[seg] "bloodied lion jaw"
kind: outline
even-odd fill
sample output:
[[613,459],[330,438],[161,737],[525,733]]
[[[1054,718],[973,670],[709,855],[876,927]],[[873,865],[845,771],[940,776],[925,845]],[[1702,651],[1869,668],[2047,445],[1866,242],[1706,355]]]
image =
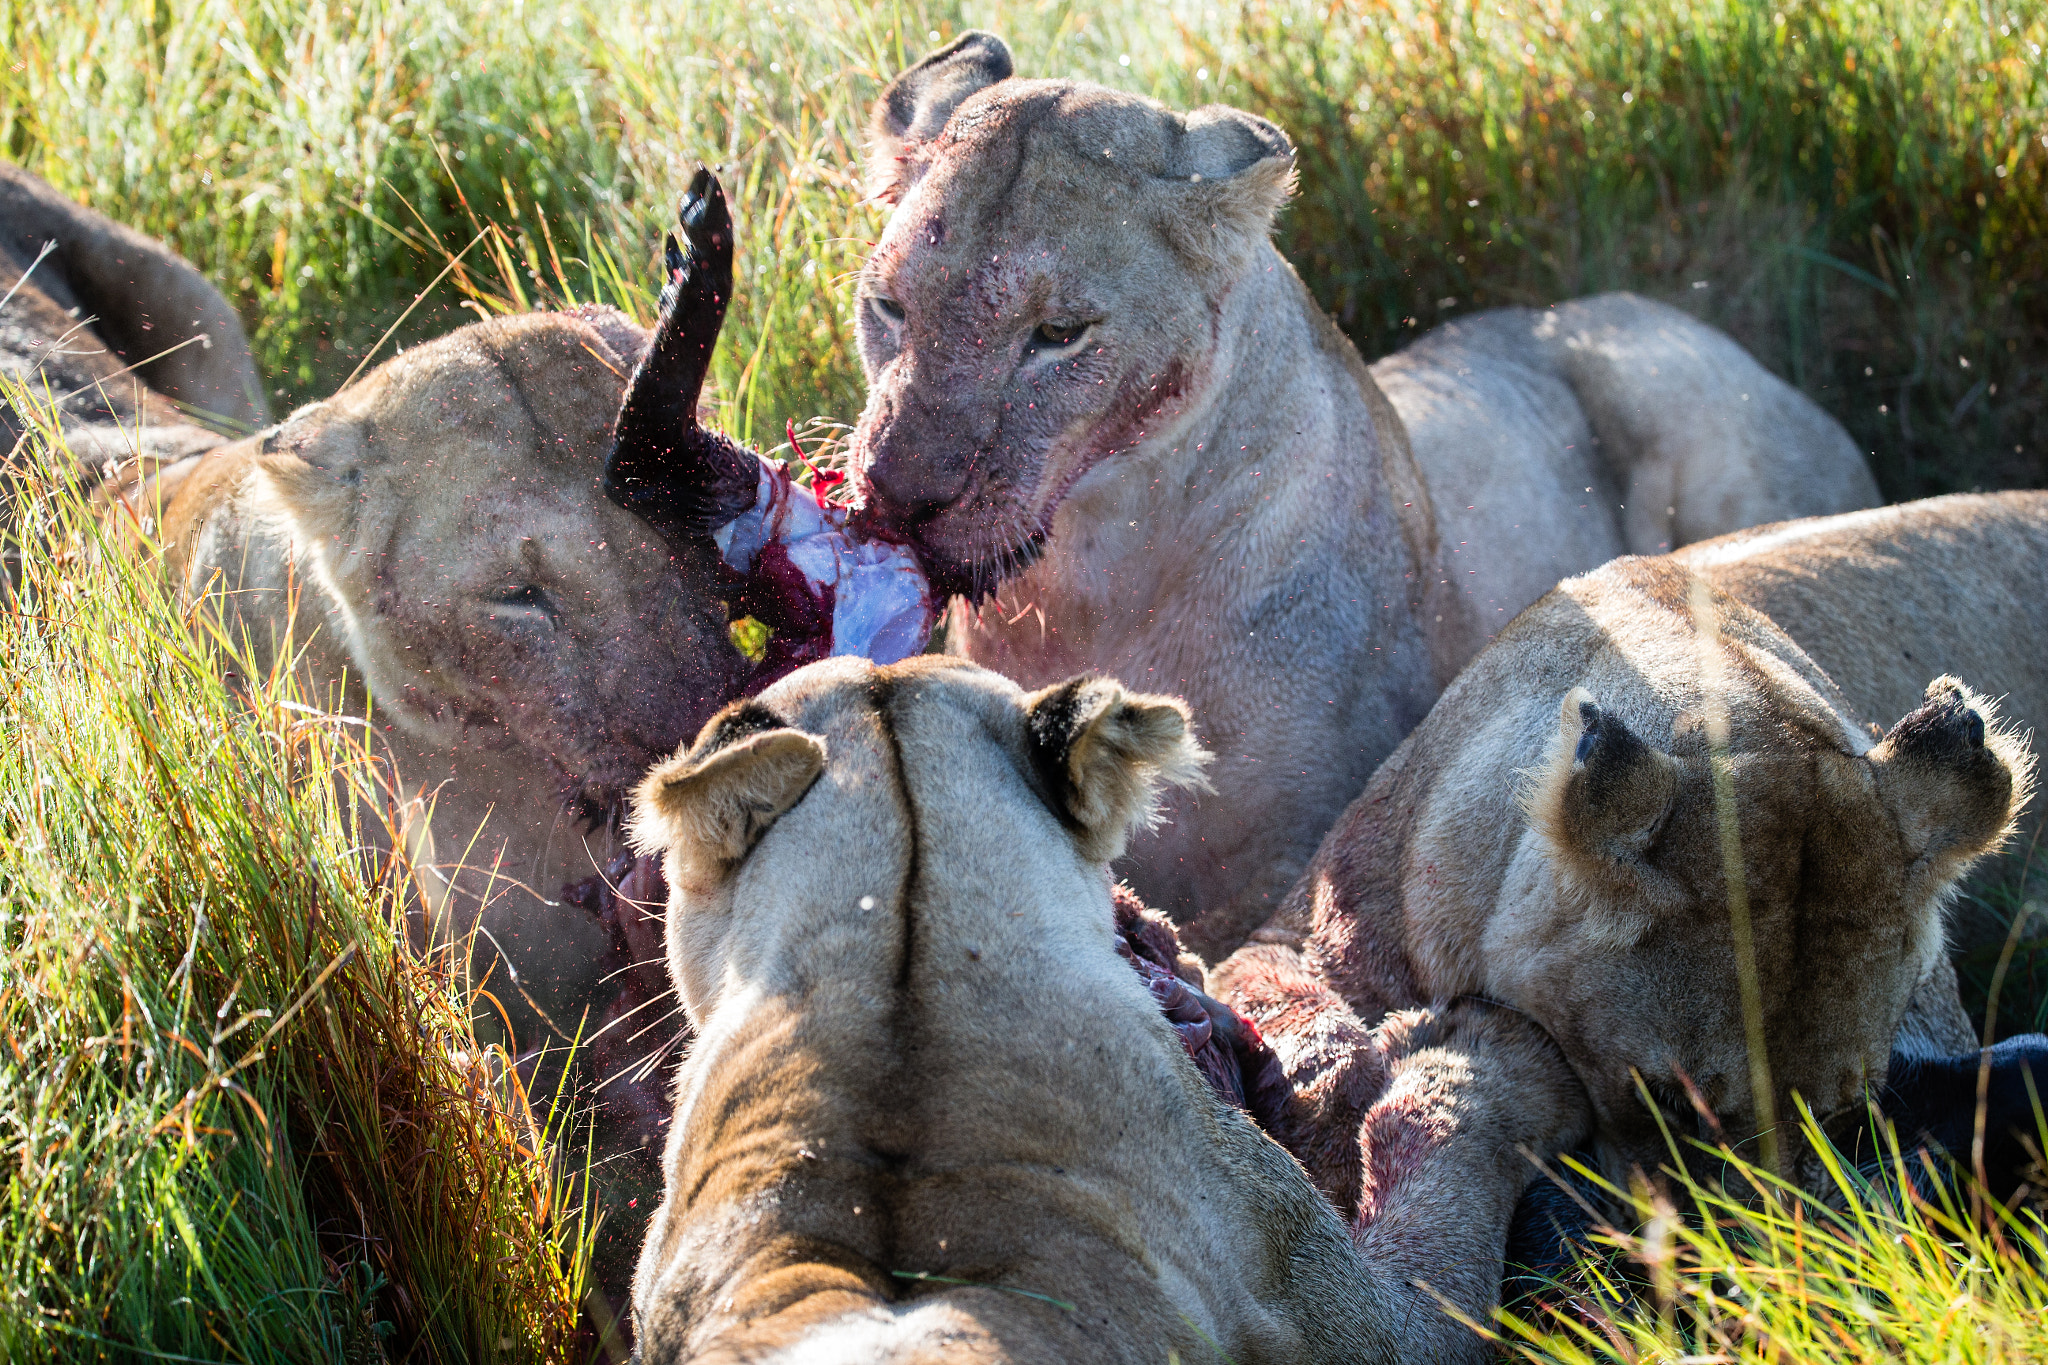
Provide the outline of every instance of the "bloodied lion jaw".
[[1081,82],[1009,79],[1009,54],[993,36],[971,33],[897,79],[878,102],[871,130],[870,190],[896,208],[862,276],[857,324],[871,395],[853,441],[873,526],[911,539],[940,590],[979,594],[1035,559],[1063,499],[1089,472],[1169,427],[1211,381],[1222,300],[1257,257],[1293,181],[1293,148],[1274,124],[1220,105],[1180,114],[1145,99]]
[[256,442],[249,458],[252,504],[283,538],[381,712],[418,742],[440,749],[512,749],[529,756],[534,781],[560,787],[601,814],[617,804],[635,777],[742,687],[749,666],[730,641],[710,539],[671,542],[603,496],[600,484],[625,378],[645,338],[622,315],[595,312],[528,316],[478,323],[404,354],[330,400],[306,407]]

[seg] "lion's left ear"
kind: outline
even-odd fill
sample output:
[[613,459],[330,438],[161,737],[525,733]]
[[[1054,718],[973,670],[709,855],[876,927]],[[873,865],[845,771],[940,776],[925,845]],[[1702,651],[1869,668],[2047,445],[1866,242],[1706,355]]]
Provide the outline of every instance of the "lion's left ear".
[[1575,686],[1564,699],[1548,755],[1523,806],[1555,859],[1581,881],[1614,882],[1633,888],[1643,873],[1644,861],[1672,809],[1679,789],[1679,765],[1672,757],[1641,740],[1615,712],[1602,708],[1587,689]]
[[1294,150],[1284,131],[1270,121],[1228,106],[1210,105],[1186,114],[1167,114],[1171,124],[1163,179],[1176,189],[1163,226],[1176,247],[1202,267],[1234,273],[1270,235],[1277,214],[1291,194],[1295,183]]
[[1028,739],[1033,765],[1047,789],[1055,812],[1076,833],[1084,858],[1105,863],[1121,855],[1133,830],[1155,823],[1161,785],[1212,791],[1201,770],[1211,757],[1191,736],[1189,709],[1177,698],[1128,692],[1115,681],[1086,673],[1025,697]]
[[827,748],[821,739],[790,727],[758,731],[703,753],[703,742],[652,769],[633,793],[627,831],[632,847],[641,854],[672,854],[671,879],[685,885],[713,882],[727,875],[777,820],[801,799],[824,768]]

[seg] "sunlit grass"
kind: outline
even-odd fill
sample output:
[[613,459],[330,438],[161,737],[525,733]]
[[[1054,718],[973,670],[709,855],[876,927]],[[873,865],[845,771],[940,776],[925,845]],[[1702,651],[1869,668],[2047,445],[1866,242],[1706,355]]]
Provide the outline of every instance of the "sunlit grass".
[[[1302,189],[1278,236],[1315,293],[1371,356],[1470,309],[1628,286],[1721,322],[1848,424],[1895,498],[1984,483],[2041,483],[2048,425],[2048,11],[1923,0],[1462,5],[1436,0],[921,4],[598,4],[590,0],[198,0],[0,5],[0,152],[192,257],[243,307],[281,407],[331,391],[408,309],[392,347],[495,310],[595,299],[649,315],[661,229],[696,162],[718,165],[740,221],[740,289],[713,377],[723,425],[766,448],[791,420],[828,443],[861,406],[851,281],[881,220],[860,198],[862,130],[882,82],[968,25],[1004,33],[1025,74],[1081,75],[1187,106],[1220,99],[1278,119],[1301,147]],[[222,649],[70,499],[39,493],[18,507],[29,543],[0,650],[0,1120],[11,1190],[0,1220],[0,1351],[8,1356],[164,1353],[216,1359],[549,1357],[565,1349],[585,1244],[538,1149],[561,1136],[467,1023],[474,1002],[391,936],[400,879],[340,786],[374,784],[353,732],[301,710],[288,677],[220,681]],[[1516,1337],[1515,1354],[1552,1361],[2026,1360],[2047,1356],[2039,1228],[2027,1216],[1889,1203],[1858,1188],[1838,1203],[1693,1194],[1714,1216],[1694,1225],[1645,1200],[1616,1254],[1649,1269],[1632,1305]],[[2048,949],[2019,944],[2001,984],[2007,1027],[2048,1019]]]
[[880,84],[937,42],[972,24],[1005,33],[1025,74],[1082,75],[1186,106],[1221,99],[1278,119],[1301,147],[1302,191],[1279,236],[1315,293],[1372,356],[1461,311],[1624,286],[1656,294],[1720,322],[1848,423],[1894,498],[1983,484],[2040,483],[2048,432],[2048,10],[1941,0],[1453,3],[1444,0],[1037,3],[594,4],[591,0],[198,0],[178,5],[55,0],[0,9],[0,150],[133,225],[171,239],[242,303],[283,403],[325,394],[482,224],[505,232],[422,303],[398,339],[446,330],[491,302],[596,297],[648,312],[661,225],[696,162],[719,164],[741,224],[741,290],[716,375],[729,426],[770,445],[789,418],[852,418],[862,398],[851,327],[851,278],[880,220],[859,201],[861,134]]
[[[306,704],[289,673],[261,674],[162,583],[147,548],[130,557],[118,512],[103,520],[41,471],[66,468],[64,452],[35,438],[13,456],[7,513],[19,550],[0,623],[0,1155],[0,1354],[9,1359],[562,1360],[572,1343],[587,1245],[585,1208],[554,1162],[572,1106],[527,1095],[499,1049],[478,1044],[470,1014],[489,1005],[461,988],[447,953],[416,954],[404,940],[404,867],[363,822],[379,796],[355,726]],[[33,394],[7,389],[16,412],[48,418]]]
[[[1659,1362],[1699,1365],[1841,1365],[1845,1362],[2023,1362],[2048,1358],[2048,1236],[2035,1201],[2010,1210],[1936,1183],[1932,1196],[1900,1195],[1922,1155],[1891,1146],[1877,1182],[1832,1158],[1823,1195],[1796,1190],[1735,1153],[1712,1153],[1719,1183],[1680,1177],[1663,1192],[1605,1190],[1623,1210],[1628,1228],[1600,1235],[1601,1253],[1547,1296],[1552,1310],[1506,1314],[1493,1330],[1511,1358],[1552,1365]],[[1834,1155],[1806,1115],[1807,1139],[1827,1157]]]

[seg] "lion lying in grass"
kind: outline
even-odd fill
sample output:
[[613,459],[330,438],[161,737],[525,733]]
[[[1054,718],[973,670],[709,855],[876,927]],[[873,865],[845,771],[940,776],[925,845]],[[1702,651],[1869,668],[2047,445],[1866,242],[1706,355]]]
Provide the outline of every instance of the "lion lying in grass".
[[1191,946],[1219,956],[1269,916],[1336,816],[1464,663],[1520,609],[1561,579],[1625,552],[1652,553],[1747,525],[1868,506],[1879,496],[1861,456],[1838,425],[1727,339],[1676,310],[1625,294],[1458,320],[1368,370],[1268,240],[1294,178],[1292,146],[1272,123],[1220,105],[1184,114],[1085,82],[1016,79],[1001,41],[971,32],[901,75],[875,105],[869,187],[895,208],[862,277],[858,323],[871,394],[851,447],[865,474],[871,524],[912,540],[939,590],[963,594],[981,609],[955,615],[950,647],[1034,686],[1089,667],[1191,700],[1229,801],[1177,798],[1172,820],[1137,845],[1127,873],[1145,898],[1188,924]]
[[[166,568],[192,598],[212,597],[264,667],[289,626],[313,692],[359,715],[373,704],[379,747],[411,809],[411,838],[444,903],[453,883],[467,906],[494,899],[484,922],[535,998],[573,1024],[605,967],[606,938],[581,911],[551,905],[556,888],[609,857],[612,819],[629,784],[743,687],[752,667],[729,640],[716,552],[708,536],[669,540],[601,495],[615,416],[648,334],[615,311],[592,309],[481,322],[402,354],[336,395],[253,437],[231,441],[186,419],[170,398],[229,417],[261,418],[262,393],[233,311],[194,270],[158,244],[67,201],[18,169],[0,166],[0,266],[13,293],[0,313],[0,360],[39,397],[58,398],[63,438],[90,484],[118,465],[101,496],[122,500],[163,546]],[[186,347],[144,369],[155,389],[125,367],[191,334],[196,323],[213,344]],[[542,1026],[527,1015],[520,1042],[536,1043]]]
[[[484,902],[485,959],[502,950],[525,993],[572,1030],[604,964],[606,942],[597,924],[553,895],[610,858],[613,816],[632,781],[742,687],[752,667],[730,640],[711,541],[669,541],[598,490],[623,390],[646,334],[615,311],[589,308],[479,322],[404,352],[330,399],[301,408],[278,426],[164,473],[157,481],[168,566],[195,599],[215,594],[231,633],[248,635],[262,663],[296,609],[295,643],[303,672],[345,712],[372,711],[379,748],[412,815],[407,835],[428,872],[428,898],[455,906],[464,924]],[[546,1031],[528,1014],[520,1042]]]
[[[189,264],[162,244],[75,203],[20,167],[0,160],[0,373],[24,386],[38,403],[55,408],[82,472],[96,481],[109,463],[170,461],[217,445],[228,439],[186,414],[246,428],[268,419],[268,406],[239,318],[224,298]],[[25,429],[24,416],[0,400],[0,440],[15,448]]]
[[1397,1018],[1354,1050],[1378,1068],[1376,1201],[1350,1233],[1291,1158],[1205,1081],[1136,972],[1118,956],[1106,863],[1152,815],[1159,786],[1197,784],[1201,762],[1180,703],[1085,677],[1034,694],[959,660],[925,657],[882,669],[854,659],[812,665],[725,712],[639,788],[632,828],[638,846],[666,855],[668,964],[698,1037],[680,1073],[665,1163],[666,1198],[647,1239],[635,1288],[637,1343],[645,1361],[780,1359],[1106,1361],[1228,1358],[1241,1362],[1478,1359],[1485,1351],[1418,1281],[1482,1318],[1494,1300],[1507,1218],[1531,1168],[1520,1148],[1553,1152],[1580,1131],[1583,1104],[1552,1046],[1515,1014],[1475,1003]]
[[[1561,585],[1522,615],[1472,663],[1339,820],[1278,916],[1215,973],[1218,993],[1252,1017],[1284,1054],[1327,1150],[1295,1146],[1342,1207],[1358,1176],[1343,1136],[1358,1129],[1341,1050],[1317,1042],[1300,1020],[1314,1014],[1330,1029],[1431,1001],[1478,994],[1522,1010],[1555,1038],[1590,1095],[1602,1165],[1616,1180],[1669,1159],[1659,1119],[1680,1135],[1747,1137],[1774,1115],[1786,1170],[1817,1189],[1825,1182],[1798,1142],[1794,1090],[1824,1122],[1855,1123],[1890,1062],[1972,1053],[1977,1044],[1944,952],[1943,909],[1966,871],[2009,838],[2029,798],[2034,762],[2022,732],[2048,721],[2048,604],[2039,587],[2048,552],[2048,493],[1955,497],[1757,529],[1658,558],[1623,559]],[[1753,1009],[1745,1010],[1745,957],[1754,963]],[[1740,867],[1740,900],[1730,896],[1729,868]],[[1639,1102],[1638,1075],[1662,1113]],[[1870,719],[1904,716],[1885,734]]]

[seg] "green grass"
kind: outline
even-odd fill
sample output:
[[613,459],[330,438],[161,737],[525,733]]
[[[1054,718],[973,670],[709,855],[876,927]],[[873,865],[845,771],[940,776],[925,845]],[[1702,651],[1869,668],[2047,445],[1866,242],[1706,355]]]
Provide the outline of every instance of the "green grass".
[[[586,1210],[552,1163],[571,1108],[526,1096],[501,1051],[478,1043],[470,1018],[486,1003],[459,984],[450,954],[415,954],[403,937],[404,865],[369,851],[379,842],[359,822],[378,796],[354,726],[304,704],[287,672],[265,676],[179,604],[145,553],[138,559],[62,485],[29,483],[7,510],[23,534],[13,593],[0,600],[0,1079],[0,1355],[9,1360],[187,1359],[269,1361],[562,1359],[572,1342],[588,1245]],[[17,412],[39,412],[32,394],[8,391]],[[49,440],[41,468],[70,468]]]
[[[1220,99],[1277,119],[1301,148],[1302,187],[1277,240],[1368,357],[1470,309],[1632,287],[1719,322],[1846,423],[1892,497],[2048,481],[2048,8],[1912,0],[1303,4],[1284,0],[950,4],[598,3],[594,0],[46,0],[0,7],[0,152],[193,258],[244,310],[280,409],[329,392],[460,253],[395,334],[401,345],[491,311],[594,298],[649,314],[661,231],[694,164],[718,165],[741,223],[740,289],[714,373],[725,426],[766,447],[792,418],[826,439],[863,401],[851,323],[852,280],[881,219],[859,199],[861,131],[879,86],[931,45],[973,25],[1005,34],[1025,74],[1078,74],[1187,106]],[[11,1189],[0,1219],[0,1353],[336,1359],[547,1357],[565,1351],[587,1241],[539,1149],[559,1137],[468,1027],[474,1000],[390,933],[402,870],[359,853],[371,841],[329,775],[370,782],[350,734],[299,712],[287,678],[220,683],[221,642],[191,639],[172,601],[61,498],[45,498],[0,658],[0,1125]],[[1711,1217],[1690,1225],[1645,1202],[1645,1232],[1615,1239],[1652,1285],[1635,1307],[1513,1332],[1510,1353],[1546,1361],[2032,1360],[2048,1356],[2038,1223],[1882,1201],[1855,1189],[1833,1203],[1692,1194]],[[2013,1026],[2048,1022],[2048,945],[2021,944],[2005,968],[1975,963],[1965,978]]]
[[[1722,1148],[1708,1164],[1725,1168],[1712,1184],[1694,1177],[1675,1180],[1668,1193],[1604,1187],[1632,1219],[1635,1231],[1607,1230],[1597,1254],[1547,1296],[1553,1308],[1506,1317],[1491,1329],[1506,1357],[1536,1365],[1635,1365],[1639,1362],[1684,1362],[1688,1365],[1918,1365],[2037,1362],[2048,1357],[2042,1314],[2048,1299],[2048,1234],[2035,1203],[2010,1210],[1937,1188],[1931,1196],[1899,1198],[1836,1162],[1829,1169],[1825,1197],[1800,1191]],[[1885,1162],[1895,1187],[1903,1187],[1916,1154],[1891,1148]],[[1828,1152],[1808,1114],[1807,1139]]]
[[1370,356],[1467,309],[1629,286],[1679,303],[1726,327],[1848,424],[1894,499],[1975,486],[2042,483],[2048,428],[2048,10],[1938,0],[1653,3],[1203,3],[778,4],[245,0],[49,2],[0,9],[0,149],[67,190],[174,243],[224,285],[252,322],[281,406],[324,394],[480,228],[493,233],[410,319],[400,337],[441,332],[484,308],[573,295],[647,309],[661,225],[695,162],[721,165],[741,222],[743,287],[716,374],[731,426],[765,444],[792,418],[851,421],[862,400],[850,322],[851,277],[880,220],[858,200],[860,133],[879,84],[940,38],[977,24],[1006,34],[1025,73],[1082,75],[1186,105],[1219,98],[1277,118],[1301,146],[1302,190],[1278,237],[1313,289]]

